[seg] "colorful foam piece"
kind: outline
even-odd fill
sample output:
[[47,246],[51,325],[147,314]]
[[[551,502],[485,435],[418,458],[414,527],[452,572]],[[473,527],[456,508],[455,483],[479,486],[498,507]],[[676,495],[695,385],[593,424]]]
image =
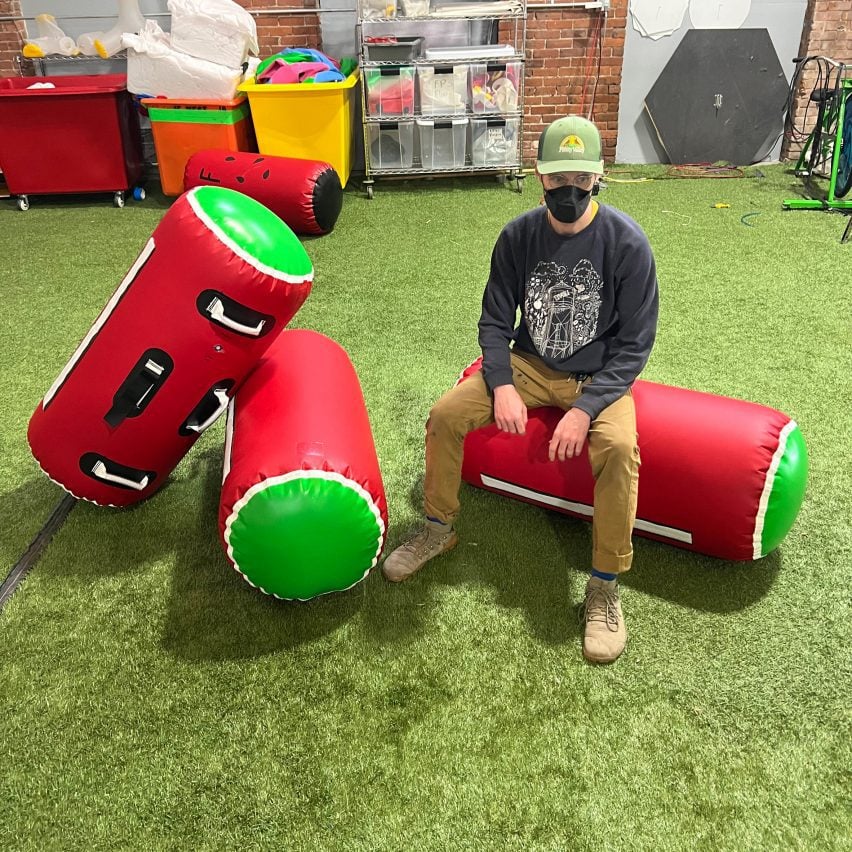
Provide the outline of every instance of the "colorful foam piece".
[[252,197],[281,217],[296,233],[314,235],[325,234],[332,230],[342,209],[343,192],[339,176],[329,164],[323,162],[214,149],[205,149],[194,154],[187,162],[184,174],[184,186],[185,190],[204,185],[229,187]]
[[256,78],[258,82],[266,70],[274,63],[300,64],[307,63],[318,63],[329,69],[341,70],[341,63],[336,60],[317,50],[309,48],[286,48],[260,61],[256,70]]
[[228,189],[203,186],[181,196],[167,212],[111,299],[37,408],[29,424],[28,437],[32,452],[45,473],[73,495],[103,505],[125,506],[142,500],[157,490],[201,433],[223,413],[236,389],[308,296],[313,278],[312,264],[300,242],[281,219],[253,199]]
[[[762,405],[640,380],[633,386],[642,463],[635,533],[699,553],[730,560],[756,560],[775,549],[792,527],[803,500],[807,477],[807,453],[804,439],[795,422],[784,413]],[[586,453],[564,462],[549,462],[548,443],[563,412],[553,408],[531,409],[525,436],[503,434],[493,425],[470,432],[464,446],[463,478],[471,485],[588,520],[593,514],[594,482]],[[477,361],[462,377],[480,368]]]
[[265,593],[283,599],[309,599],[322,594],[347,589],[363,579],[376,563],[383,547],[387,523],[387,504],[370,426],[357,375],[345,351],[337,343],[311,330],[286,330],[276,339],[233,402],[228,415],[224,478],[218,519],[222,541],[231,564],[249,583]]
[[290,63],[277,56],[262,72],[256,73],[256,82],[279,85],[286,84],[298,84],[308,82],[342,82],[345,78],[338,69],[322,62],[306,62]]

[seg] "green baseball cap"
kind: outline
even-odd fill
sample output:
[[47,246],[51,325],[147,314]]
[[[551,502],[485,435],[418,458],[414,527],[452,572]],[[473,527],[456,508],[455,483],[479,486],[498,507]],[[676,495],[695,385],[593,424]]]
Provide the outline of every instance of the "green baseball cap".
[[558,172],[586,172],[600,176],[604,172],[600,134],[594,123],[580,116],[570,115],[556,120],[543,131],[539,139],[537,158],[537,169],[540,174],[550,174]]

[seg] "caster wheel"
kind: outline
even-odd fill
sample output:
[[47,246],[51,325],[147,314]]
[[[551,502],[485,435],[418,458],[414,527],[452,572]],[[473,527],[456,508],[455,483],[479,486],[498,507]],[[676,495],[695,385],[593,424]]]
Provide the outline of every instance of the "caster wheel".
[[125,208],[125,196],[123,191],[119,191],[114,194],[113,204],[117,208]]
[[368,199],[372,200],[374,196],[374,190],[372,185],[368,185],[366,188],[366,192],[367,196]]
[[507,182],[507,176],[504,174],[497,174],[496,179],[497,183],[501,186],[505,186]]
[[147,196],[145,189],[142,187],[135,187],[133,190],[133,199],[137,201],[144,201]]
[[21,196],[17,198],[17,206],[20,211],[25,212],[29,210],[30,206],[29,199],[25,196]]

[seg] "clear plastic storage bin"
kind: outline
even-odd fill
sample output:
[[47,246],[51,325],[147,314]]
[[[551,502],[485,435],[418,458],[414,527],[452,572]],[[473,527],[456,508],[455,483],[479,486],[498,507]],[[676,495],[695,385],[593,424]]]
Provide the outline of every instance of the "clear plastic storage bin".
[[426,169],[447,169],[460,168],[465,165],[465,159],[468,118],[460,118],[443,121],[435,121],[428,119],[417,119],[422,167]]
[[509,113],[519,110],[519,93],[522,64],[518,61],[496,62],[478,63],[470,65],[470,102],[473,113]]
[[501,166],[518,165],[518,138],[519,118],[472,118],[470,122],[471,130],[471,157],[473,166]]
[[380,117],[412,116],[414,112],[415,70],[412,66],[372,68],[365,70],[367,88],[367,108],[369,116]]
[[395,17],[398,11],[396,0],[360,0],[361,17],[365,20],[372,20]]
[[413,164],[414,134],[414,120],[375,124],[369,124],[369,154],[371,168],[376,170],[385,169],[410,169]]
[[427,17],[430,12],[430,0],[400,0],[400,6],[399,10],[402,15],[406,17]]
[[466,65],[454,66],[422,66],[418,68],[418,83],[420,98],[420,112],[424,115],[441,115],[465,114],[467,105],[467,83],[468,69]]

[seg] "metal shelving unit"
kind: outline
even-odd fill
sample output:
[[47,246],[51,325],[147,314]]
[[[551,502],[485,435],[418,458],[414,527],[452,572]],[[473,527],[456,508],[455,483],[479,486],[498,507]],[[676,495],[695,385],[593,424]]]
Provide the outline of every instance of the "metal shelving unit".
[[[523,98],[526,26],[526,0],[520,0],[497,11],[494,4],[484,2],[485,14],[470,14],[473,4],[467,4],[455,15],[446,6],[427,15],[365,16],[363,4],[358,6],[357,29],[361,86],[366,178],[364,184],[368,199],[373,197],[376,180],[385,177],[416,177],[492,173],[502,182],[514,181],[519,193],[522,185]],[[407,33],[418,33],[420,26],[429,28],[430,53],[440,42],[443,25],[453,25],[457,39],[460,21],[467,29],[467,46],[455,46],[442,57],[425,57],[420,47],[407,58],[376,58],[376,46],[370,37],[392,35],[394,27],[402,24]],[[491,26],[499,35],[500,46],[480,41],[475,33]],[[502,99],[492,96],[490,86],[509,85],[509,96]],[[456,98],[450,109],[434,93],[439,90]]]
[[87,56],[81,55],[69,56],[58,54],[49,54],[42,57],[26,57],[19,55],[15,56],[14,61],[17,66],[18,76],[37,76],[42,77],[51,75],[52,70],[65,68],[58,73],[76,74],[95,73],[123,73],[126,67],[127,51],[121,51],[105,60],[98,56]]

